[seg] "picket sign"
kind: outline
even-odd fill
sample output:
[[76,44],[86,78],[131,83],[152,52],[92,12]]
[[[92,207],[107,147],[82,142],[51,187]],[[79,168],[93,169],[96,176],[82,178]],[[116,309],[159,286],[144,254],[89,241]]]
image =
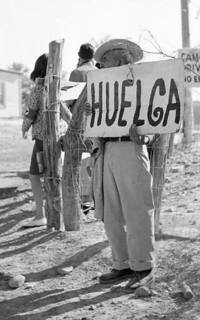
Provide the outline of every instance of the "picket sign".
[[131,124],[136,123],[139,134],[161,134],[175,132],[179,130],[183,115],[184,99],[184,67],[182,59],[171,59],[163,61],[139,63],[134,65],[129,65],[92,71],[88,73],[87,82],[87,98],[92,108],[92,114],[88,116],[85,134],[88,137],[118,137],[128,135]]
[[200,85],[200,49],[198,48],[185,48],[179,50],[179,59],[180,57],[183,61],[185,70],[185,78],[184,76],[185,82],[185,86],[188,87],[199,87]]
[[64,102],[66,101],[77,100],[85,86],[86,86],[86,82],[76,82],[66,81],[68,82],[63,83],[63,87],[61,87],[60,96],[60,100]]

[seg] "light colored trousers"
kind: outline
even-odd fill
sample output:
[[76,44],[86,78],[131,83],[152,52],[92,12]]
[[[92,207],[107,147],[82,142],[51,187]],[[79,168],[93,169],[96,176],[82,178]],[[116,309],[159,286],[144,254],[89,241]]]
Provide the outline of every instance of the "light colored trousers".
[[120,270],[126,268],[130,268],[136,271],[146,270],[152,268],[154,263],[153,259],[154,243],[153,203],[152,192],[152,178],[149,172],[149,161],[146,146],[137,145],[133,142],[127,142],[106,142],[104,157],[104,173],[103,177],[104,199],[104,222],[107,235],[112,250],[113,264],[113,268]]

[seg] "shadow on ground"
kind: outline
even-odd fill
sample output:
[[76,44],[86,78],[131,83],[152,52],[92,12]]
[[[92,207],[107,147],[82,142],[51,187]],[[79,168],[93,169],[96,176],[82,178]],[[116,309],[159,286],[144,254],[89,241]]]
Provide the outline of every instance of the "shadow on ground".
[[[6,319],[19,320],[32,320],[49,319],[49,317],[58,316],[71,311],[82,308],[92,305],[96,305],[110,299],[111,295],[111,291],[103,292],[103,286],[97,283],[95,283],[88,287],[75,290],[69,290],[58,294],[59,290],[53,290],[35,294],[27,296],[20,297],[4,302],[0,303],[0,307],[1,309],[7,317]],[[127,291],[123,288],[119,287],[115,288],[111,288],[112,292],[112,299],[125,295],[127,295]],[[39,312],[33,314],[27,313],[38,309],[44,307],[48,307],[49,304],[50,308],[47,310]],[[96,296],[82,298],[79,296],[84,295],[90,294],[92,293],[98,293],[94,295]],[[57,304],[56,306],[51,307],[50,304]],[[16,304],[19,308],[16,313]],[[73,301],[69,302],[74,298],[78,298]],[[20,315],[20,313],[26,313],[25,315]],[[59,306],[58,304],[64,302]]]
[[[95,255],[102,251],[102,250],[108,246],[108,242],[109,241],[105,240],[89,246],[73,255],[68,257],[66,261],[60,265],[58,266],[63,268],[66,267],[72,266],[75,268],[82,264],[84,262],[89,260]],[[28,282],[34,282],[43,280],[53,278],[56,276],[56,270],[57,266],[47,269],[46,269],[40,272],[26,274],[26,278]]]

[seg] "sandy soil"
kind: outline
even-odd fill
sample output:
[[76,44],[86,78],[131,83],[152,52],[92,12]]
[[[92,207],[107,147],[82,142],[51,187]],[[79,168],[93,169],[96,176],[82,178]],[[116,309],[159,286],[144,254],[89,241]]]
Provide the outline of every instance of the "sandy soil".
[[[200,140],[198,135],[194,136],[194,141],[189,147],[179,146],[174,149],[173,156],[168,160],[161,212],[162,238],[155,243],[156,251],[156,258],[155,281],[152,285],[153,294],[146,298],[136,298],[134,290],[126,289],[126,281],[116,285],[103,286],[98,283],[99,274],[108,270],[112,264],[110,251],[102,223],[95,220],[92,212],[86,217],[82,216],[81,230],[77,232],[51,232],[43,228],[21,229],[22,222],[27,221],[34,215],[34,205],[29,181],[26,172],[28,168],[32,144],[31,140],[23,141],[20,136],[20,121],[0,121],[0,146],[1,150],[0,159],[0,231],[1,235],[0,254],[0,320],[41,320],[46,319],[61,320],[65,319],[78,320],[100,320],[107,319],[126,320],[130,319],[145,320],[200,320]],[[27,279],[24,285],[16,289],[9,288],[5,272],[24,275]],[[181,291],[181,284],[184,280],[194,291],[194,297],[190,300],[185,300]],[[67,275],[61,276],[57,274],[57,267],[67,267],[73,265],[73,271]]]

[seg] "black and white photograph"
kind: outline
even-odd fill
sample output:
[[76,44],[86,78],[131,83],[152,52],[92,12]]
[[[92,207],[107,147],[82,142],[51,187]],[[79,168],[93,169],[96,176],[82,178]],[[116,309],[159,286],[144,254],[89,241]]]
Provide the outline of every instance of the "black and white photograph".
[[0,320],[200,320],[200,0],[1,0],[0,36],[1,44],[0,57]]

